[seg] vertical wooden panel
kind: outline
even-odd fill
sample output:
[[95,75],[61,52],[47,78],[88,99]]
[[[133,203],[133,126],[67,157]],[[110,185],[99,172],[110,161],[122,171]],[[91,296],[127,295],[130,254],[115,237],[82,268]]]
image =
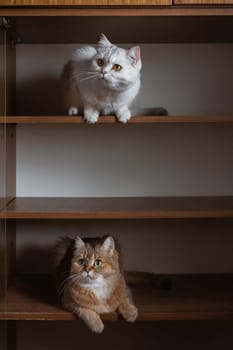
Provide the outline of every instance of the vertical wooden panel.
[[[0,125],[0,209],[15,196],[16,188],[16,134],[15,125],[10,126]],[[15,109],[15,100],[16,78],[16,60],[15,49],[11,46],[10,36],[7,31],[2,31],[0,34],[0,115],[4,116],[9,115],[14,115]]]
[[15,49],[11,42],[9,33],[6,31],[2,31],[0,34],[0,116],[9,115],[15,115],[15,92],[16,86],[15,82],[16,78],[16,58]]
[[0,210],[10,201],[15,198],[16,192],[16,129],[15,125],[7,125],[9,126],[0,125]]
[[5,87],[6,81],[6,35],[5,31],[0,32],[0,115],[6,115],[6,91]]
[[[2,124],[0,127],[0,191],[1,195],[0,202],[0,210],[10,201],[16,196],[16,138],[15,127],[14,125],[5,127]],[[0,295],[4,296],[5,292],[5,282],[14,274],[15,268],[15,223],[13,222],[6,224],[5,220],[1,220],[0,225]]]
[[8,221],[6,224],[6,230],[7,234],[6,239],[6,254],[7,276],[7,286],[9,285],[15,276],[16,270],[16,225],[15,221]]
[[[0,211],[16,194],[16,143],[15,126],[7,126],[1,123],[0,128]],[[15,51],[11,46],[7,31],[2,31],[0,34],[0,115],[4,116],[13,113],[15,108]],[[6,228],[6,220],[2,219],[0,222],[0,308],[4,310],[6,306],[7,286],[15,273],[16,241],[15,222],[11,222]],[[15,323],[9,325],[4,319],[0,324],[0,349],[15,350],[16,348],[16,336]]]
[[16,126],[14,125],[8,125],[6,129],[6,165],[5,163],[6,171],[6,201],[7,203],[13,199],[16,195]]
[[[6,200],[6,127],[1,124],[0,127],[0,210],[4,207]],[[6,38],[6,34],[4,31],[0,33],[0,114],[5,116],[6,110],[5,98],[6,74]],[[6,241],[5,224],[5,220],[1,220],[0,223],[0,308],[4,307],[4,300],[6,285],[5,283],[6,279],[6,258],[5,254],[6,250]],[[3,340],[3,334],[1,330],[1,337]],[[3,323],[1,325],[3,328]]]
[[7,342],[7,346],[6,350],[16,350],[16,336],[17,332],[16,327],[16,321],[8,321],[7,323],[6,332]]
[[0,308],[3,308],[4,299],[6,288],[6,254],[5,256],[6,250],[6,243],[5,224],[5,220],[0,220]]
[[6,332],[7,322],[5,320],[1,320],[0,323],[0,349],[3,350],[7,350],[6,345]]
[[5,71],[6,77],[6,107],[5,114],[8,115],[14,115],[16,110],[15,106],[16,102],[16,52],[14,44],[11,40],[10,35],[7,31],[6,36],[6,69],[5,67],[6,73]]
[[0,210],[4,207],[5,203],[6,193],[6,130],[5,126],[1,124],[0,127]]
[[[5,257],[6,250],[6,240],[5,223],[4,219],[0,221],[0,309],[5,309],[5,305],[6,285],[6,255]],[[0,124],[0,210],[5,204],[6,181],[5,176],[5,143],[6,139],[5,134],[5,126]],[[5,115],[5,47],[5,32],[0,32],[0,115]],[[5,339],[6,331],[6,321],[2,320],[0,323],[0,349],[5,350],[6,348],[6,337]]]

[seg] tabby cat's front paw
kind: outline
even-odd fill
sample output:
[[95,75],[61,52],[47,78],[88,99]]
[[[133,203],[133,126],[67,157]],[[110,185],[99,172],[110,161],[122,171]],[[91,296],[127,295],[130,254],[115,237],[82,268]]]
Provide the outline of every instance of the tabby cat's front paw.
[[127,123],[131,117],[131,115],[130,111],[127,106],[125,106],[121,108],[117,111],[116,115],[118,120],[123,123]]
[[129,309],[125,318],[128,322],[133,322],[137,319],[138,315],[138,311],[136,307],[133,304]]
[[137,319],[138,315],[138,311],[136,307],[133,304],[129,303],[125,303],[127,304],[123,304],[119,307],[119,311],[122,316],[123,316],[125,320],[129,322],[133,322]]
[[101,320],[100,318],[99,320],[95,320],[95,322],[93,322],[90,324],[89,325],[90,328],[93,332],[98,333],[102,333],[104,329],[104,325],[102,321]]

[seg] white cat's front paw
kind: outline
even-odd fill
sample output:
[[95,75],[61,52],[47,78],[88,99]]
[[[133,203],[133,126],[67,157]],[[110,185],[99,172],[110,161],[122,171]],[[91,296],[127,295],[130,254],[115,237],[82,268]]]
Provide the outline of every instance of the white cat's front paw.
[[130,120],[131,116],[130,110],[126,107],[127,106],[123,107],[117,111],[116,115],[118,120],[123,123],[127,123]]
[[68,110],[68,114],[69,116],[78,115],[78,108],[77,108],[73,106],[71,106]]
[[86,109],[84,112],[84,120],[88,123],[93,124],[97,122],[99,117],[99,112],[92,109]]

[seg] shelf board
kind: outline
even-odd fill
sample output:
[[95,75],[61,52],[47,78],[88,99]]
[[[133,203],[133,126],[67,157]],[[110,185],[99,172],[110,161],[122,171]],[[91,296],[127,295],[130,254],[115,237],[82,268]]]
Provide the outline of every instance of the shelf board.
[[228,196],[224,197],[216,196],[218,197],[138,197],[90,198],[77,198],[69,197],[65,198],[51,197],[18,197],[11,201],[7,206],[0,211],[0,218],[13,219],[162,219],[195,218],[233,218],[233,197]]
[[[134,116],[129,120],[128,124],[157,123],[167,123],[169,124],[184,123],[233,123],[233,115],[211,116],[154,116],[156,115],[150,116]],[[0,124],[86,124],[82,116],[6,116],[8,117],[0,116]],[[97,124],[122,124],[118,122],[114,116],[100,116]]]
[[99,6],[93,7],[84,6],[76,7],[65,6],[57,7],[35,7],[35,8],[23,6],[24,7],[2,7],[1,10],[2,16],[86,16],[128,16],[168,16],[233,16],[233,9],[232,5],[226,6],[207,6],[203,5],[201,6],[132,6],[130,9],[130,6],[107,6],[103,7]]
[[[133,278],[130,284],[135,303],[139,310],[139,320],[226,320],[233,319],[233,275],[180,275],[164,276],[171,281],[171,289],[163,289],[158,281],[162,281],[163,277],[154,275],[142,273],[140,277]],[[56,294],[54,284],[52,280],[49,276],[27,276],[23,275],[16,278],[8,289],[7,295],[4,306],[1,306],[0,313],[0,319],[15,320],[76,320],[74,315],[62,309],[56,302]],[[120,317],[115,313],[101,315],[103,320],[116,320]],[[140,275],[136,272],[136,276]]]

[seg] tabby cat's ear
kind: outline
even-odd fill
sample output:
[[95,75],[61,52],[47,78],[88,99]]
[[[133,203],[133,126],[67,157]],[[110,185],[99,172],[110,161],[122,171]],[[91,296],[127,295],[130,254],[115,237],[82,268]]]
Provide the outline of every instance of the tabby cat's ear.
[[108,236],[103,243],[102,247],[105,252],[109,254],[113,254],[115,247],[115,243],[113,238],[114,237]]
[[85,244],[82,239],[78,236],[75,238],[75,245],[74,243],[75,249],[80,249],[84,247],[85,245]]

